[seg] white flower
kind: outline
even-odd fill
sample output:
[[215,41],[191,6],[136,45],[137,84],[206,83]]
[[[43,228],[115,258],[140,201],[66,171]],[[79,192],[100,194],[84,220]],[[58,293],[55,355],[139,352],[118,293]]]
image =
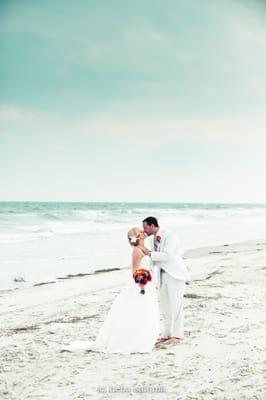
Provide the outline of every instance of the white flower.
[[134,235],[135,236],[131,236],[130,239],[131,243],[136,243],[137,241],[137,237]]

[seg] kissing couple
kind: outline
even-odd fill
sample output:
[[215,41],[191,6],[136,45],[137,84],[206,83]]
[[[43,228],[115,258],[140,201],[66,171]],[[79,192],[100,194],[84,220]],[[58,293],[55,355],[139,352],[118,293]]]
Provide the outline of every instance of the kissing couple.
[[[87,350],[108,353],[120,353],[124,354],[139,353],[151,353],[155,347],[162,345],[174,345],[180,342],[184,336],[184,320],[183,303],[185,283],[189,278],[188,268],[182,259],[180,254],[176,237],[174,232],[160,228],[158,221],[155,217],[149,216],[142,221],[142,229],[135,227],[128,231],[128,241],[132,248],[131,267],[127,282],[115,299],[109,310],[106,318],[100,329],[95,341],[76,341],[64,346],[62,350]],[[144,272],[150,277],[146,280],[136,281],[136,276]],[[160,334],[160,314],[162,318],[162,330]]]

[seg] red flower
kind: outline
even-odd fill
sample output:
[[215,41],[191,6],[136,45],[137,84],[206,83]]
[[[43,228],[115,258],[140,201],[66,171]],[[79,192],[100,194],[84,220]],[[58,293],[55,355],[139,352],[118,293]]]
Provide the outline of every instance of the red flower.
[[156,241],[160,242],[161,240],[161,236],[159,235],[156,236]]
[[150,272],[144,268],[139,268],[134,272],[133,277],[133,278],[137,284],[138,283],[141,287],[141,294],[145,294],[144,286],[148,283],[147,282],[152,280],[152,278]]

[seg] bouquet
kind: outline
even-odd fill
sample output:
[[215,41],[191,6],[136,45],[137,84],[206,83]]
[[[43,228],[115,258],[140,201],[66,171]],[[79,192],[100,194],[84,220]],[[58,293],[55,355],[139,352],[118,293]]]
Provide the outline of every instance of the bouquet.
[[145,294],[145,290],[144,288],[147,283],[147,282],[152,280],[152,277],[149,271],[143,268],[140,268],[136,270],[133,275],[133,279],[136,280],[134,281],[140,285],[141,289],[140,293],[143,294]]

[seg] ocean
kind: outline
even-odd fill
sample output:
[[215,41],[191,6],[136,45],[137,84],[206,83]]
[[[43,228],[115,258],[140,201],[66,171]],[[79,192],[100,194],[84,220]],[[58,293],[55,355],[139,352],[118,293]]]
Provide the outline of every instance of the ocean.
[[30,286],[36,283],[54,280],[68,274],[89,273],[98,269],[119,268],[129,267],[131,250],[127,240],[127,231],[134,226],[141,226],[142,220],[148,216],[154,216],[158,218],[161,227],[172,229],[176,232],[179,242],[181,254],[188,249],[211,245],[227,244],[247,240],[266,238],[266,204],[239,204],[177,203],[108,203],[76,202],[0,202],[0,289],[15,288]]

